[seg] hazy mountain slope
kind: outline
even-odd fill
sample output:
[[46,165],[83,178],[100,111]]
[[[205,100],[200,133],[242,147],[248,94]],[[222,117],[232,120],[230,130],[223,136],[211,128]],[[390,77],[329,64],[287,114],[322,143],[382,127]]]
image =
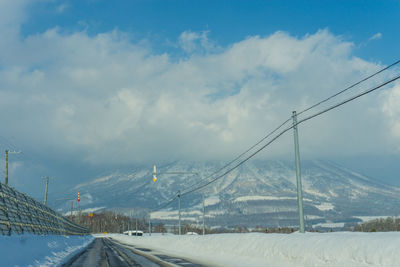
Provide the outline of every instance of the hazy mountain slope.
[[[256,225],[297,225],[297,211],[295,167],[293,162],[275,161],[262,161],[258,160],[246,163],[207,187],[203,190],[206,200],[208,224],[223,225],[235,225],[239,224]],[[400,215],[400,188],[382,184],[360,174],[327,161],[302,161],[302,174],[304,205],[306,219],[309,224],[314,224],[324,222],[355,222],[353,216],[370,215]],[[116,172],[104,177],[97,178],[89,182],[78,185],[72,190],[65,193],[71,195],[80,190],[82,199],[81,208],[100,207],[125,211],[147,211],[165,202],[175,196],[178,190],[184,192],[222,166],[222,162],[206,162],[198,163],[179,161],[159,166],[158,182],[152,182],[152,168],[137,168],[127,173]],[[201,211],[201,192],[196,192],[182,197],[183,218],[192,221],[200,220]],[[176,201],[163,210],[151,213],[153,218],[172,219],[177,218],[177,205]],[[202,174],[200,176],[193,174],[166,174],[169,172],[189,172]]]

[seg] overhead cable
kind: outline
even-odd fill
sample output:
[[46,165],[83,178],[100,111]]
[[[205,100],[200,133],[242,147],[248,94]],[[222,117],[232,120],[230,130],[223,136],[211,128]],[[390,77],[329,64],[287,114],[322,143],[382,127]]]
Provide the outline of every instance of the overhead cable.
[[371,88],[345,100],[337,104],[331,106],[325,109],[310,116],[303,119],[299,120],[297,124],[299,124],[306,121],[318,116],[329,111],[347,103],[356,99],[362,96],[372,92],[382,87],[399,79],[400,77],[400,75],[399,75],[395,77],[382,83],[377,86]]
[[398,60],[393,63],[382,69],[355,83],[342,90],[327,98],[305,109],[297,113],[297,115],[301,115],[301,114],[310,110],[318,106],[323,103],[324,103],[337,96],[356,86],[369,79],[398,64],[399,62],[400,64],[400,60]]
[[299,124],[318,116],[354,100],[362,96],[372,92],[382,87],[399,79],[400,75],[395,77],[376,86],[372,88],[362,92],[339,103],[331,106],[321,111],[299,121],[295,124],[289,127],[282,131],[267,143],[253,153],[242,161],[240,162],[232,168],[223,173],[205,184],[193,189],[182,193],[181,196],[197,191],[205,187],[223,177],[231,172],[250,159],[257,154],[276,140],[285,133],[291,129]]
[[220,168],[216,171],[192,185],[189,187],[193,187],[212,177],[226,168],[246,154],[273,134],[277,131],[292,119],[290,118],[289,118],[268,134],[261,139],[256,143],[248,149]]
[[150,210],[151,211],[155,211],[160,210],[171,204],[177,197],[177,196],[176,194],[173,198],[166,202],[162,204],[157,207]]
[[[400,59],[391,64],[370,75],[355,83],[323,100],[297,113],[297,115],[299,115],[308,111],[324,103],[341,94],[358,85],[379,74],[396,65],[400,63]],[[212,177],[226,168],[239,159],[268,138],[269,137],[277,131],[283,126],[291,120],[291,117],[290,117],[280,125],[261,139],[256,143],[245,151],[223,166],[216,171],[209,175],[205,178],[200,180],[191,186],[192,187],[193,187]]]

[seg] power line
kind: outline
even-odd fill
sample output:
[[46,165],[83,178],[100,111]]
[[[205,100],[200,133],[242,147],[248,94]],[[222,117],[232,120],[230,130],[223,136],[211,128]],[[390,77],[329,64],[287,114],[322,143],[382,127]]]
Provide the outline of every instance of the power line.
[[301,120],[299,120],[297,124],[304,122],[320,115],[327,112],[340,106],[356,99],[362,96],[372,92],[382,87],[399,79],[400,77],[400,75],[399,75],[395,77],[378,85],[360,93],[341,102],[337,104],[331,106],[319,112],[312,115]]
[[[290,117],[280,125],[261,139],[245,151],[223,166],[216,171],[209,175],[205,178],[200,180],[189,187],[193,187],[201,183],[205,180],[206,180],[215,175],[226,168],[239,159],[268,138],[282,127],[291,120],[291,117]],[[376,72],[351,85],[344,89],[325,99],[301,111],[296,114],[299,115],[308,111],[326,102],[352,88],[375,76],[400,63],[400,60],[398,60],[393,63],[384,68],[383,68]]]
[[[285,133],[292,129],[294,126],[318,116],[367,94],[376,90],[400,78],[400,75],[379,85],[363,92],[348,99],[332,106],[308,117],[301,120],[295,125],[289,127],[282,131],[273,138],[267,143],[230,169],[226,171],[222,174],[216,177],[210,181],[200,186],[181,193],[181,197],[182,196],[192,193],[201,189],[205,187],[223,177],[239,167],[275,141],[276,140]],[[289,118],[268,134],[252,146],[229,162],[219,169],[210,175],[194,184],[190,187],[194,187],[196,185],[213,176],[229,166],[250,151],[269,137],[281,128],[292,119]],[[371,78],[393,66],[400,62],[400,60],[379,71],[335,94],[302,111],[298,113],[298,115],[307,111],[325,102],[359,84]],[[176,194],[172,199],[160,205],[156,208],[151,209],[151,211],[161,210],[172,203],[178,196]],[[181,174],[180,172],[176,172],[176,174]]]
[[292,126],[288,128],[287,128],[281,132],[271,140],[260,148],[254,152],[249,156],[245,159],[224,173],[203,185],[189,191],[188,191],[181,193],[181,196],[197,191],[203,188],[221,178],[227,174],[234,170],[247,161],[269,145],[277,139],[282,135],[294,127]]
[[318,106],[323,103],[324,103],[337,96],[356,86],[369,79],[375,76],[392,67],[400,63],[400,60],[397,60],[397,61],[382,69],[355,83],[342,90],[327,98],[305,109],[297,113],[298,116],[303,113],[308,111]]
[[188,191],[181,193],[181,196],[197,191],[203,188],[216,181],[224,176],[228,174],[246,162],[261,151],[272,143],[285,133],[294,127],[306,121],[323,114],[338,107],[343,105],[360,97],[367,94],[372,92],[382,87],[399,79],[400,75],[399,75],[389,80],[384,82],[379,85],[365,91],[347,99],[339,103],[329,107],[321,111],[301,120],[297,122],[297,124],[291,126],[282,131],[267,143],[253,153],[245,159],[224,173],[220,175],[203,185]]
[[221,171],[229,166],[244,155],[250,151],[265,140],[281,128],[292,119],[290,118],[289,118],[272,131],[265,136],[252,146],[248,149],[229,162],[222,167],[216,171],[209,175],[205,178],[190,186],[191,187],[193,187],[208,179]]
[[162,204],[157,207],[150,210],[151,211],[155,211],[160,210],[172,203],[177,197],[177,196],[176,194],[173,198],[166,202]]
[[180,174],[178,175],[185,174],[197,174],[197,175],[200,173],[196,172],[171,172],[167,171],[169,172],[160,172],[156,174],[159,175],[172,174],[176,175],[174,174]]
[[[181,193],[181,196],[183,196],[199,190],[205,187],[223,177],[231,172],[246,162],[257,154],[276,140],[285,133],[294,127],[296,125],[293,125],[282,131],[267,143],[240,162],[232,168],[226,171],[222,174],[202,185],[193,189]],[[400,78],[400,75],[394,78],[383,83],[379,85],[354,96],[319,112],[308,117],[298,121],[297,125],[320,115],[358,98],[369,93],[374,91]],[[232,164],[257,146],[281,128],[292,119],[290,117],[272,131],[265,136],[252,146],[216,171],[209,175],[205,178],[192,185],[191,188],[199,184],[220,172]],[[299,115],[316,107],[323,103],[328,101],[333,98],[354,87],[388,69],[399,63],[400,63],[400,59],[390,65],[348,87],[329,97],[321,101],[298,113]],[[153,210],[159,210],[167,206],[175,200],[178,197],[176,196],[164,204]]]

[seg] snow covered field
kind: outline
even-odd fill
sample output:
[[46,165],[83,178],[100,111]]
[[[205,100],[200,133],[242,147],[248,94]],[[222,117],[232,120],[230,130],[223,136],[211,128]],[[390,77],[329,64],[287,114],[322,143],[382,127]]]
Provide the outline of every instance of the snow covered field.
[[155,251],[165,254],[193,260],[197,262],[217,266],[277,266],[281,267],[318,266],[340,267],[347,266],[385,266],[389,267],[400,266],[400,261],[398,255],[398,250],[400,246],[400,232],[371,233],[336,232],[335,233],[275,234],[252,233],[248,234],[221,234],[201,236],[192,236],[156,235],[139,237],[114,234],[106,235],[122,242],[144,248],[149,248]]
[[[400,244],[400,232],[371,233],[336,232],[335,233],[277,234],[263,234],[259,233],[241,234],[220,234],[201,236],[193,236],[157,235],[137,237],[117,234],[95,235],[95,237],[111,237],[123,243],[131,244],[140,248],[150,248],[155,253],[180,257],[210,266],[268,266],[291,267],[305,266],[309,267],[316,266],[340,267],[347,266],[399,266],[398,251]],[[11,237],[5,236],[0,236],[0,260],[1,266],[55,266],[59,265],[83,249],[93,240],[93,236],[82,237],[78,236],[52,236],[16,235]]]
[[24,234],[24,235],[0,236],[0,266],[57,266],[64,262],[72,256],[80,251],[93,241],[94,237],[90,235],[88,236],[67,236],[49,235],[45,236],[41,235],[37,235]]

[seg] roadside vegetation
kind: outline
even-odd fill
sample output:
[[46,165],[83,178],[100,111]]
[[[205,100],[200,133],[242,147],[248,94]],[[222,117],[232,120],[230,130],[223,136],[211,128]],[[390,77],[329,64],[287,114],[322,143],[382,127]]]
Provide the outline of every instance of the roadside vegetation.
[[354,227],[354,231],[361,232],[381,232],[396,231],[400,231],[400,218],[386,217],[388,218],[382,218],[358,224]]
[[[148,220],[145,218],[134,218],[111,211],[103,211],[99,213],[86,213],[76,214],[72,216],[66,216],[71,220],[85,227],[89,228],[91,233],[121,233],[128,230],[135,230],[137,225],[137,229],[148,233]],[[232,233],[248,233],[252,232],[267,233],[276,233],[289,234],[298,230],[292,227],[271,227],[257,226],[254,228],[248,228],[245,226],[234,226],[230,227],[205,227],[205,234]],[[366,222],[360,223],[348,229],[349,231],[362,232],[377,232],[400,231],[400,218],[387,217],[373,220]],[[157,222],[152,224],[152,233],[171,233],[178,234],[178,225],[168,226],[162,223]],[[195,224],[183,223],[181,229],[183,235],[191,231],[200,235],[203,231],[201,226]],[[319,232],[319,230],[307,229],[308,232]],[[330,229],[322,232],[331,232],[334,230]]]

